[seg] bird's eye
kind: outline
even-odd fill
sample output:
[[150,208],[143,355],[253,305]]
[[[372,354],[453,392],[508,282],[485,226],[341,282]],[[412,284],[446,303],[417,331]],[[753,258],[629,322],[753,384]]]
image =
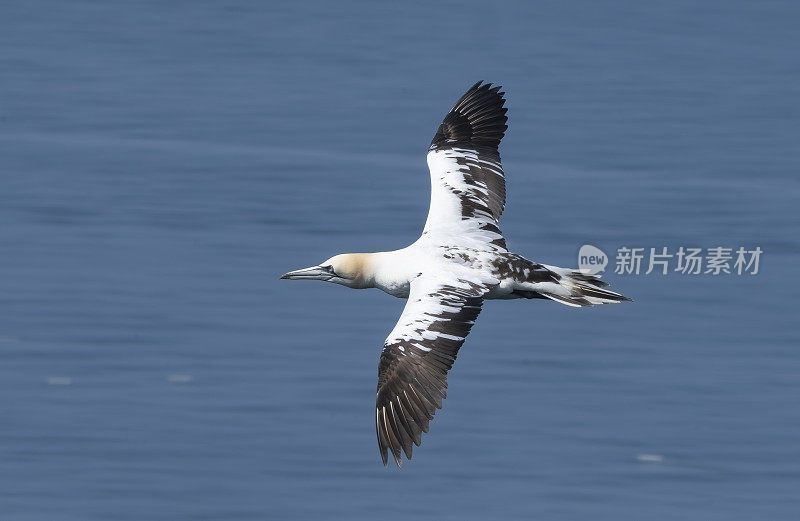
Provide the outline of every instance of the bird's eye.
[[327,266],[322,266],[322,270],[323,269],[331,274],[335,276],[336,274],[332,266],[333,265],[325,265]]

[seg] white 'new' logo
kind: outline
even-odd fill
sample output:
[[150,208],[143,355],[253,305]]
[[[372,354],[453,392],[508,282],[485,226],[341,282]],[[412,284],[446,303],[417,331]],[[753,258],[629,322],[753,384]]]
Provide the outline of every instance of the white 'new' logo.
[[608,263],[608,256],[600,249],[592,245],[586,244],[579,249],[578,258],[578,262],[579,270],[583,273],[594,275],[603,272]]

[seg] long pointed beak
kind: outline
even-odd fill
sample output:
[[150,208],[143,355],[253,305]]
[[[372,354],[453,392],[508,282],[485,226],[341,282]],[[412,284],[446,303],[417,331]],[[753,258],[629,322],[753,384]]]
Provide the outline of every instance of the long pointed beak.
[[285,273],[280,279],[301,280],[321,280],[326,281],[332,278],[333,276],[329,271],[319,266],[314,266]]

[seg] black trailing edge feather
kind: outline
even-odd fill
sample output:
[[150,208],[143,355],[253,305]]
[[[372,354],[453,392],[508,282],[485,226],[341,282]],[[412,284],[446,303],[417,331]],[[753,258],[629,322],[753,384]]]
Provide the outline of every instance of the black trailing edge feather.
[[504,95],[499,85],[492,87],[491,83],[483,84],[479,81],[464,94],[445,117],[431,143],[431,149],[452,146],[461,146],[469,148],[487,147],[496,151],[501,140],[507,128],[507,120]]

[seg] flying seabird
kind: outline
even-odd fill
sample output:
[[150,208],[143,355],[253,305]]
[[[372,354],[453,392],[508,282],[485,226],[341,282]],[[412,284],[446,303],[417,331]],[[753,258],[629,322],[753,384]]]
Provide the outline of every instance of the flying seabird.
[[403,453],[410,459],[413,445],[420,445],[422,432],[427,433],[430,421],[446,396],[446,376],[486,299],[549,299],[574,308],[630,300],[606,288],[607,284],[592,275],[578,271],[537,263],[509,251],[498,224],[506,201],[505,177],[497,148],[507,128],[505,100],[499,86],[478,82],[465,93],[445,117],[432,140],[427,156],[431,179],[431,196],[428,216],[421,237],[410,246],[394,251],[335,255],[319,265],[286,273],[282,279],[326,281],[357,289],[376,288],[396,297],[407,299],[403,312],[384,344],[379,363],[375,415],[376,432],[382,461],[386,465],[389,452],[400,467]]

